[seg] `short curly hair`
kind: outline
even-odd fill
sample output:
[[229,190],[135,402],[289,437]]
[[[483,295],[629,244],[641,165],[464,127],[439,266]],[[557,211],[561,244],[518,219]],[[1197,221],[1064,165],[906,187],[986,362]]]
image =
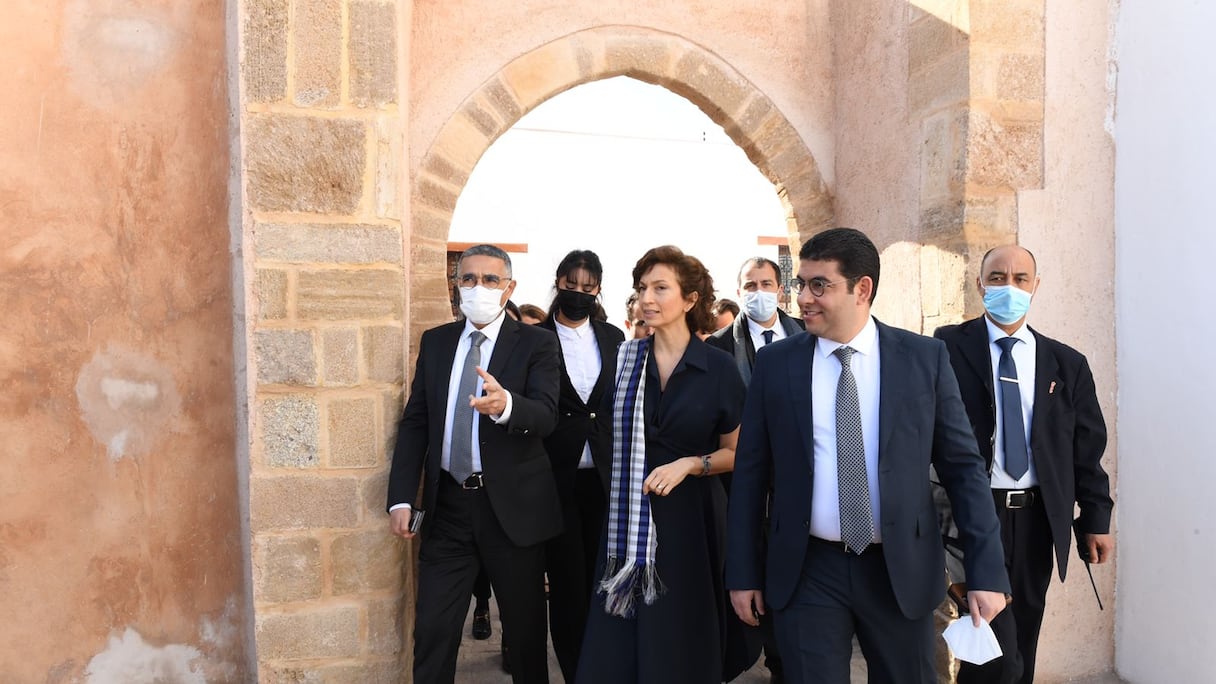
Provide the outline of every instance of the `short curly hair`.
[[639,259],[634,268],[632,274],[635,290],[639,288],[641,277],[656,265],[665,264],[676,272],[682,298],[696,292],[698,297],[691,309],[685,313],[685,320],[689,330],[695,334],[700,331],[713,329],[716,317],[712,312],[715,299],[713,280],[707,269],[701,261],[672,245],[665,245],[650,249]]

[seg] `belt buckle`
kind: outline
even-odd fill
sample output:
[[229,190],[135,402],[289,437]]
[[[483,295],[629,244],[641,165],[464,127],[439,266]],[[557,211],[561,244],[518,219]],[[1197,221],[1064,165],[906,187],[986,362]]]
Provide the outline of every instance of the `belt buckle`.
[[483,473],[479,472],[471,474],[461,485],[462,489],[467,490],[477,490],[484,487],[484,482]]
[[1023,490],[1014,490],[1005,492],[1005,505],[1007,509],[1022,509],[1027,507],[1030,502],[1030,492]]

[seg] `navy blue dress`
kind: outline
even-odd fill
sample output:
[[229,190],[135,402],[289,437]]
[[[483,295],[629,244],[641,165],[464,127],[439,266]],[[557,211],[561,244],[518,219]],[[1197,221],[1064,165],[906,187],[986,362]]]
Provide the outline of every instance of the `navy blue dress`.
[[[635,618],[625,619],[605,613],[602,594],[593,597],[576,680],[579,684],[674,683],[706,684],[723,681],[729,620],[741,627],[727,603],[723,580],[726,494],[719,476],[702,477],[688,476],[666,496],[650,495],[650,507],[658,536],[656,569],[666,591],[651,606],[639,601]],[[746,389],[730,355],[710,347],[694,336],[663,391],[653,354],[647,359],[645,405],[647,471],[683,457],[708,454],[718,449],[720,437],[739,426]],[[606,532],[600,546],[596,578],[602,577],[607,541]]]

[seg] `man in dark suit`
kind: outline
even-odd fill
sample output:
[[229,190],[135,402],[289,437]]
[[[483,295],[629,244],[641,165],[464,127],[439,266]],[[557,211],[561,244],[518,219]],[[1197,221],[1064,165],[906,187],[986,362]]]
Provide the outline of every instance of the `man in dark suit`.
[[717,331],[705,340],[709,345],[722,349],[733,356],[746,384],[750,379],[757,348],[804,331],[804,323],[786,314],[779,306],[779,296],[782,280],[780,266],[772,260],[762,257],[752,257],[743,263],[738,274],[738,294],[743,305],[741,311],[745,315],[737,316],[732,324]]
[[[804,323],[791,317],[779,308],[779,297],[783,280],[780,266],[772,260],[762,257],[751,257],[742,264],[739,271],[737,293],[742,303],[741,315],[735,318],[732,324],[716,332],[706,339],[707,343],[732,355],[745,385],[750,381],[757,349],[803,331]],[[771,615],[765,615],[760,621],[766,668],[770,670],[772,682],[777,683],[784,679],[779,647],[776,642]],[[729,484],[730,474],[723,474],[722,479]],[[767,518],[761,527],[767,527]]]
[[[930,491],[929,466],[934,465],[951,499],[966,548],[972,615],[990,620],[1003,609],[1009,587],[983,462],[971,433],[945,346],[938,341],[880,324],[869,315],[879,278],[879,255],[871,240],[856,230],[842,228],[821,232],[802,246],[796,288],[806,332],[759,350],[744,410],[731,495],[726,579],[735,611],[746,623],[757,624],[757,616],[772,608],[787,682],[848,682],[852,639],[856,635],[866,657],[871,681],[934,682],[932,611],[945,596],[943,553]],[[759,557],[760,524],[772,485],[771,521],[766,564]]]
[[[456,273],[465,319],[423,333],[410,392],[399,427],[389,482],[388,503],[393,534],[413,540],[412,518],[422,519],[414,650],[414,682],[453,682],[462,629],[478,569],[484,566],[496,590],[513,679],[517,684],[548,682],[544,582],[544,542],[562,531],[560,507],[551,469],[542,441],[556,426],[559,370],[557,339],[550,331],[516,323],[502,312],[514,288],[509,256],[495,246],[478,245],[463,252]],[[415,510],[420,479],[424,484],[421,510]]]
[[1080,507],[1077,529],[1093,563],[1104,563],[1113,555],[1114,543],[1109,528],[1113,505],[1107,476],[1100,463],[1106,443],[1106,429],[1086,357],[1069,347],[1026,326],[1026,316],[1039,282],[1034,256],[1021,246],[1009,245],[990,250],[983,259],[977,285],[984,298],[986,315],[958,325],[941,328],[934,334],[947,345],[973,431],[990,472],[993,500],[998,515],[1013,598],[1012,606],[992,624],[1005,655],[980,667],[963,663],[958,676],[959,682],[1033,682],[1036,649],[1054,557],[1062,581],[1066,575],[1075,503]]

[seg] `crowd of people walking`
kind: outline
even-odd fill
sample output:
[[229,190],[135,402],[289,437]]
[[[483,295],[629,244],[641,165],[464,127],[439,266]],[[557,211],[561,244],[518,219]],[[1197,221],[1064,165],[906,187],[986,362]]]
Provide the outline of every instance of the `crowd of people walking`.
[[1030,682],[1053,558],[1063,579],[1074,529],[1089,562],[1105,562],[1113,552],[1109,482],[1101,466],[1105,429],[1092,376],[1082,354],[1029,328],[1025,321],[1040,282],[1032,253],[1016,245],[1000,246],[982,257],[977,285],[984,299],[985,314],[927,337],[885,325],[870,314],[881,276],[878,249],[864,233],[841,227],[819,233],[802,245],[792,282],[800,317],[790,317],[780,306],[787,274],[769,258],[748,258],[735,275],[737,301],[716,298],[713,278],[700,260],[671,245],[647,250],[632,267],[634,291],[625,305],[625,331],[608,322],[601,294],[605,268],[594,251],[572,250],[556,265],[550,309],[512,303],[515,284],[509,254],[489,244],[464,251],[454,272],[462,318],[423,333],[393,456],[387,504],[393,534],[420,541],[414,640],[414,682],[452,682],[471,597],[475,596],[473,638],[490,637],[489,594],[493,586],[502,624],[503,666],[517,683],[548,682],[549,636],[564,682],[728,682],[763,658],[773,682],[848,682],[852,644],[859,641],[872,682],[935,682],[933,612],[947,594],[943,544],[932,486],[946,489],[966,571],[960,602],[974,626],[991,625],[1005,654],[984,665],[964,665],[960,682]]

